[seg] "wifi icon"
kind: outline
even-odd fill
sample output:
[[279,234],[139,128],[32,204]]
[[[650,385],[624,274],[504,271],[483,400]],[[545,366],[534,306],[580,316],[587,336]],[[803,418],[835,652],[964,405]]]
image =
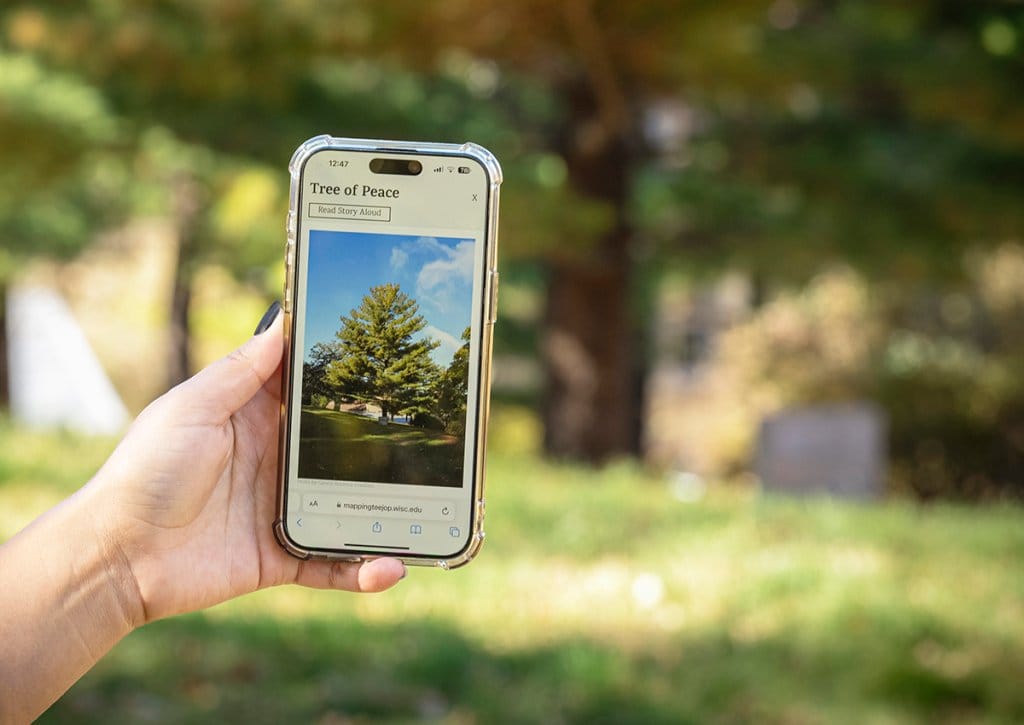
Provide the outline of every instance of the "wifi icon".
[[454,171],[454,167],[452,166],[448,166],[447,169],[448,173],[452,173]]

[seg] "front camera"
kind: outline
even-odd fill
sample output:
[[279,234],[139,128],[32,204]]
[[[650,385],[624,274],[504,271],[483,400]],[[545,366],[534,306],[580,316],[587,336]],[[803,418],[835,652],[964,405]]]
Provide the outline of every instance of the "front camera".
[[404,175],[419,175],[422,170],[422,164],[418,160],[410,159],[386,158],[374,158],[369,163],[369,168],[372,173],[379,174]]

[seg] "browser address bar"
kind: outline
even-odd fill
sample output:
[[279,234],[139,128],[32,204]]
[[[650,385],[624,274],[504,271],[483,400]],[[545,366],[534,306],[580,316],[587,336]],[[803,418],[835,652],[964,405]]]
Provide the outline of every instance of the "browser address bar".
[[358,516],[426,521],[451,521],[455,519],[456,507],[453,502],[441,500],[413,499],[398,499],[381,497],[348,496],[335,494],[315,493],[305,493],[302,499],[302,508],[305,513],[339,516]]

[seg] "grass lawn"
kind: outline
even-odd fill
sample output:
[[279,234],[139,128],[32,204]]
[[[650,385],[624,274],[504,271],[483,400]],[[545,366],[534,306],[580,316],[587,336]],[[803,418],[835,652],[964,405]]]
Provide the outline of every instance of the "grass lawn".
[[[42,722],[305,722],[340,723],[432,721],[450,723],[784,723],[1021,722],[1024,710],[1024,510],[1014,507],[918,506],[904,502],[868,505],[763,498],[750,491],[715,489],[697,504],[676,501],[663,481],[625,463],[595,473],[498,450],[489,461],[488,542],[476,563],[452,573],[417,568],[391,593],[370,597],[287,588],[262,592],[199,614],[158,622],[131,635],[45,715]],[[26,433],[0,427],[0,536],[5,537],[88,478],[112,443]]]
[[300,420],[299,475],[306,478],[391,482],[396,481],[413,484],[460,486],[462,481],[464,449],[461,438],[412,426],[395,424],[383,425],[364,416],[312,407],[303,407]]

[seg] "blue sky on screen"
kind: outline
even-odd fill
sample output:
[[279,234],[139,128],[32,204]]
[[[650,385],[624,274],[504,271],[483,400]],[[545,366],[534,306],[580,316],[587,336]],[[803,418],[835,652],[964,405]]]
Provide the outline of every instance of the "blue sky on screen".
[[372,286],[388,283],[398,283],[403,291],[419,303],[420,312],[428,323],[420,337],[430,336],[442,344],[431,353],[435,362],[446,367],[461,344],[460,334],[470,324],[474,243],[473,239],[310,230],[307,284],[307,306],[304,353],[307,360],[311,348],[318,342],[335,342],[341,318],[359,305]]

